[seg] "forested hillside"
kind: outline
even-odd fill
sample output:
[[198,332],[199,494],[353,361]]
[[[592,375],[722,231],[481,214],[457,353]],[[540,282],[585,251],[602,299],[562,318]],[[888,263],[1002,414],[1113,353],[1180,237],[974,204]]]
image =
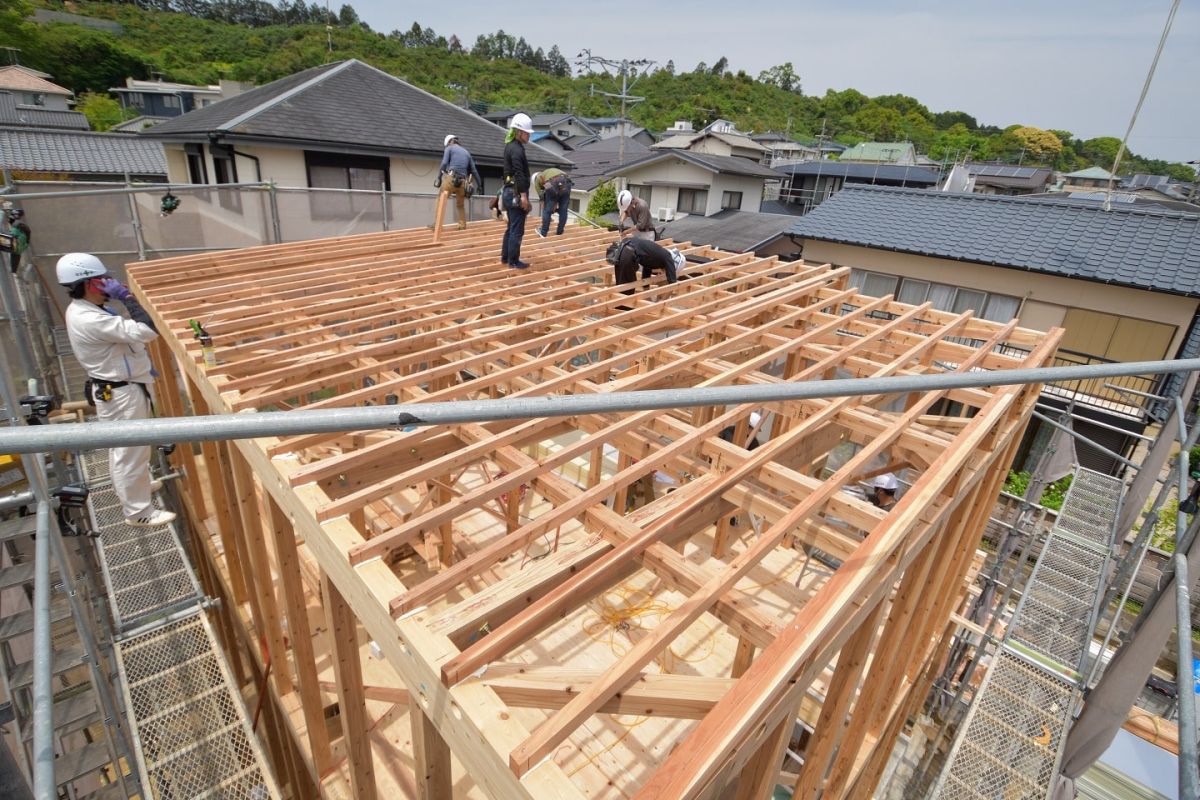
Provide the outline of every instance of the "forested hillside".
[[[571,111],[584,116],[614,116],[619,109],[589,89],[614,90],[612,79],[602,74],[578,74],[554,42],[527,42],[518,31],[499,31],[465,43],[452,31],[434,31],[415,22],[407,31],[376,32],[360,20],[351,5],[330,6],[285,0],[273,5],[262,0],[138,0],[121,3],[0,0],[0,46],[20,48],[20,63],[48,72],[60,83],[78,92],[104,92],[129,76],[214,84],[220,77],[263,83],[333,59],[358,58],[454,102],[468,102],[474,107],[516,107],[535,112]],[[746,131],[787,131],[797,139],[811,139],[821,133],[838,142],[909,140],[933,159],[963,158],[1046,164],[1065,170],[1097,165],[1110,169],[1120,140],[1112,136],[1080,140],[1066,130],[1044,130],[1018,124],[986,125],[964,110],[932,111],[912,96],[892,95],[870,98],[851,88],[817,97],[803,94],[803,79],[789,62],[751,76],[714,52],[712,65],[660,65],[635,86],[648,100],[630,109],[632,119],[653,130],[662,130],[678,119],[689,119],[698,127],[722,116]],[[30,18],[37,7],[120,23],[120,33],[58,22],[36,23]],[[1190,167],[1126,154],[1120,172],[1155,172],[1192,180]]]

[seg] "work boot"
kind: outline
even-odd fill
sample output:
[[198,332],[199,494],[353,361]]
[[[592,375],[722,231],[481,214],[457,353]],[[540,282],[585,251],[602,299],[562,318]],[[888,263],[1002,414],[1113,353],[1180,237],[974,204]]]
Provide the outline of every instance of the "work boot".
[[126,518],[126,524],[133,527],[144,527],[148,528],[164,526],[174,521],[177,515],[173,512],[155,508],[150,510],[136,518]]

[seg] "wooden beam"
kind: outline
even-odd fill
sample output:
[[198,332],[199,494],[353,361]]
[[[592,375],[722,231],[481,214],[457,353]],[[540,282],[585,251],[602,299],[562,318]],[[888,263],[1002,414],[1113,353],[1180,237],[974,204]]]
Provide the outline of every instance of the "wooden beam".
[[357,632],[357,620],[340,592],[327,575],[322,574],[321,585],[337,687],[340,717],[342,722],[343,744],[350,767],[351,786],[355,800],[373,800],[377,797],[373,760],[369,737]]
[[413,757],[417,779],[418,799],[423,800],[450,800],[453,795],[453,783],[451,771],[451,755],[448,746],[421,706],[409,704],[409,712],[413,741]]

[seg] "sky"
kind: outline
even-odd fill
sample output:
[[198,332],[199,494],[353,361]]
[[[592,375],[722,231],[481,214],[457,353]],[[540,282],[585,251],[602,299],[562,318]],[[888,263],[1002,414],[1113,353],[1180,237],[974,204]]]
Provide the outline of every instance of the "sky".
[[[427,6],[384,0],[349,0],[361,18],[377,31],[408,30],[415,20],[445,36],[456,34],[468,48],[478,35],[502,29],[546,50],[556,43],[569,60],[584,48],[607,58],[672,60],[680,72],[727,56],[731,70],[753,74],[790,60],[802,80],[804,94],[821,95],[828,89],[854,88],[870,96],[899,93],[915,97],[933,111],[964,110],[983,124],[1020,124],[1071,131],[1076,137],[1123,136],[1134,111],[1171,5],[1171,0],[1009,0],[985,3],[960,0],[857,0],[852,3],[744,0],[594,4],[460,0]],[[1138,155],[1175,161],[1200,160],[1200,0],[1182,0],[1129,146]]]

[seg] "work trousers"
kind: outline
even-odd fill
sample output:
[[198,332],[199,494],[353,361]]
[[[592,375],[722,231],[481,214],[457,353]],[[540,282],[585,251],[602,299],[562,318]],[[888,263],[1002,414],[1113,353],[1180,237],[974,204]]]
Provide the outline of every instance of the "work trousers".
[[521,245],[525,231],[525,225],[528,212],[521,207],[519,194],[510,186],[506,186],[503,193],[503,206],[507,213],[507,225],[502,244],[501,259],[505,264],[514,265],[519,262]]
[[454,186],[454,176],[450,173],[443,173],[441,191],[455,198],[455,205],[456,221],[460,229],[465,229],[467,225],[467,217],[465,205],[467,180],[463,178],[459,186]]
[[570,189],[566,188],[560,193],[555,191],[552,187],[547,186],[544,194],[542,216],[542,223],[540,232],[543,237],[548,235],[552,213],[558,213],[557,235],[563,235],[568,215],[568,211],[570,196]]
[[[151,480],[149,466],[150,446],[119,447],[110,449],[109,456],[112,485],[121,504],[125,518],[136,518],[150,511],[152,504]],[[146,419],[151,417],[151,403],[146,391],[141,385],[131,384],[112,389],[112,399],[107,401],[96,399],[97,418],[101,421]]]

